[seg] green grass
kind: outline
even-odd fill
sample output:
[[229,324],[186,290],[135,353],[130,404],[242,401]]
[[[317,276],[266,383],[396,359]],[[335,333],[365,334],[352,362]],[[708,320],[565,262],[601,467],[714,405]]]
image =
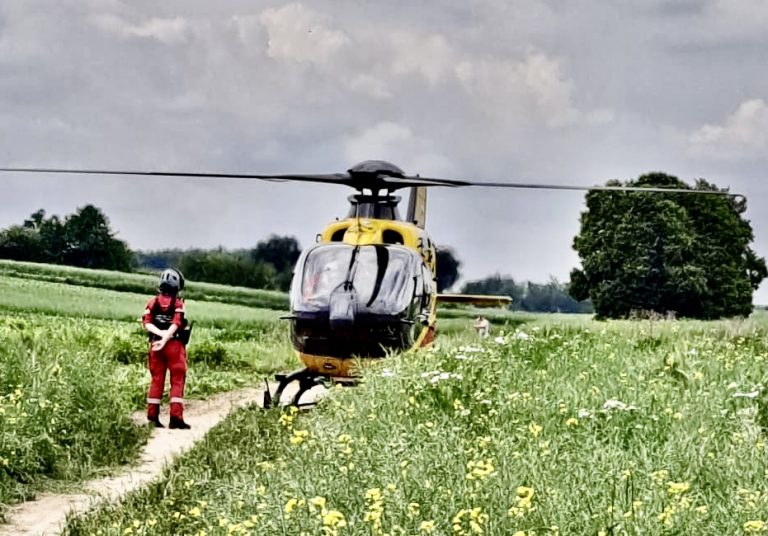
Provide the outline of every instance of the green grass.
[[[153,275],[128,273],[104,270],[96,270],[57,265],[0,260],[0,275],[21,279],[57,283],[73,286],[89,287],[143,295],[154,293],[157,285],[157,276]],[[266,309],[283,310],[288,309],[288,297],[284,292],[255,289],[189,281],[185,287],[185,296],[193,300],[218,302]]]
[[466,337],[442,338],[436,351],[410,353],[381,362],[358,388],[340,390],[314,411],[305,415],[246,408],[226,420],[152,485],[86,517],[70,521],[66,534],[488,534],[493,535],[616,534],[756,534],[768,517],[768,460],[764,435],[768,417],[763,394],[751,399],[753,388],[766,383],[766,320],[722,322],[597,322],[538,321],[482,341]]
[[[39,490],[72,485],[132,460],[148,435],[147,428],[136,426],[129,418],[132,411],[143,409],[150,376],[146,370],[148,342],[139,320],[149,295],[0,275],[0,521],[6,505],[33,497]],[[195,323],[189,348],[186,398],[198,398],[244,386],[261,384],[264,377],[297,364],[288,340],[287,325],[278,321],[279,311],[207,301],[188,300],[188,317]]]

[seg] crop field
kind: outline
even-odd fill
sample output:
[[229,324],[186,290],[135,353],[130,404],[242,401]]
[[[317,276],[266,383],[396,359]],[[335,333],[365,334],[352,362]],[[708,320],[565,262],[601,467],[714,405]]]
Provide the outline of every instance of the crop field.
[[768,517],[768,462],[765,433],[768,417],[761,388],[765,383],[767,321],[761,315],[750,320],[707,323],[680,321],[599,322],[540,317],[479,342],[466,331],[441,338],[434,349],[389,358],[367,372],[364,383],[352,389],[336,389],[312,412],[247,408],[232,415],[164,473],[159,481],[127,497],[121,504],[107,504],[86,517],[70,520],[65,534],[175,534],[472,535],[530,535],[765,534]]
[[[744,321],[702,322],[680,321],[595,322],[586,317],[487,312],[495,327],[491,338],[478,340],[470,328],[474,311],[448,310],[439,322],[440,338],[433,349],[390,357],[367,370],[361,386],[335,390],[312,412],[247,408],[232,414],[152,484],[83,517],[70,519],[65,534],[165,534],[490,535],[768,534],[768,478],[766,384],[768,317],[763,311]],[[142,409],[149,376],[145,369],[146,341],[137,320],[149,295],[114,285],[66,283],[38,275],[54,268],[32,265],[28,272],[0,273],[0,507],[33,497],[39,490],[75,490],[79,483],[133,461],[150,430],[133,422],[131,412]],[[219,288],[220,301],[188,299],[189,316],[195,323],[189,358],[188,398],[260,383],[264,376],[296,366],[278,310],[244,306],[237,289]],[[99,276],[75,270],[81,280],[99,281]]]
[[[31,265],[32,269],[26,274],[0,275],[0,519],[6,505],[30,498],[41,489],[65,489],[134,459],[150,430],[131,421],[131,413],[144,407],[149,375],[145,368],[148,341],[138,320],[150,295],[100,288],[96,285],[65,284],[36,276],[51,267]],[[220,301],[187,300],[188,317],[194,322],[192,341],[188,349],[189,364],[187,398],[198,398],[243,386],[260,384],[265,376],[296,365],[286,337],[286,326],[278,321],[280,311],[244,306],[240,288],[228,293],[223,286],[217,290]],[[98,279],[100,274],[89,274],[87,270],[72,270],[80,277]]]
[[[146,274],[130,274],[114,271],[85,269],[67,266],[0,260],[0,276],[7,276],[17,279],[21,278],[36,281],[59,283],[75,286],[98,288],[123,292],[146,294],[154,292],[157,282],[157,276]],[[272,291],[197,282],[189,282],[185,290],[185,296],[190,300],[220,302],[267,309],[284,310],[288,308],[288,298],[284,292]]]

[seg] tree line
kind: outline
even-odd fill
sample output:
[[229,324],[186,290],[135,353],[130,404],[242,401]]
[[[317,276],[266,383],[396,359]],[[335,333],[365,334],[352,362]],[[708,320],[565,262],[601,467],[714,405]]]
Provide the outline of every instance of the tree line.
[[[590,191],[586,196],[586,209],[580,216],[580,229],[573,242],[582,266],[573,270],[568,284],[552,279],[545,283],[520,282],[498,274],[464,284],[461,292],[511,296],[513,309],[528,311],[595,312],[598,318],[627,318],[649,313],[707,319],[748,315],[753,311],[752,294],[768,275],[766,261],[749,246],[755,237],[749,221],[745,219],[746,199],[712,192],[728,193],[700,178],[692,187],[676,177],[662,173],[650,173],[628,182],[609,181],[609,185],[689,189],[711,194],[701,195],[663,193]],[[62,219],[39,210],[22,223],[0,231],[0,258],[126,271],[137,270],[159,270],[168,266],[178,266],[189,279],[249,287],[288,290],[293,268],[301,250],[296,238],[274,235],[250,249],[172,250],[134,252],[111,231],[108,219],[101,210],[89,204]],[[449,289],[459,280],[461,262],[453,249],[444,246],[437,249],[437,291]]]
[[158,271],[170,266],[177,267],[191,280],[267,289],[288,290],[293,267],[300,253],[299,243],[294,237],[274,236],[258,243],[253,249],[227,250],[220,248],[212,250],[197,249],[187,250],[176,249],[148,252],[132,251],[125,241],[118,239],[110,227],[109,220],[102,210],[92,205],[87,205],[64,217],[47,216],[44,210],[38,210],[20,225],[13,225],[0,232],[0,258],[6,259],[122,271]]

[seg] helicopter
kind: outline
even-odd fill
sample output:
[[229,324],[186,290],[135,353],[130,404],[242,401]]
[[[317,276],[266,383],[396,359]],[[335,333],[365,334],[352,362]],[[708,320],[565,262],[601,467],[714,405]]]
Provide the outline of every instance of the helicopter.
[[[316,243],[302,252],[295,266],[289,294],[290,313],[282,318],[289,322],[292,346],[304,367],[296,371],[275,375],[278,384],[273,394],[268,383],[264,397],[264,407],[278,405],[287,386],[298,381],[298,390],[291,397],[290,405],[302,407],[301,396],[314,387],[329,382],[354,383],[358,375],[357,367],[362,362],[383,358],[390,353],[425,347],[433,343],[436,333],[438,303],[471,303],[477,305],[505,305],[512,301],[508,296],[441,294],[437,292],[436,247],[426,230],[427,188],[432,187],[484,187],[525,189],[698,194],[741,196],[724,191],[632,186],[586,186],[433,178],[407,174],[394,164],[381,160],[366,160],[351,167],[345,173],[272,175],[37,168],[0,168],[3,172],[50,173],[175,177],[311,182],[348,186],[357,192],[348,197],[349,210],[346,216],[327,225],[316,237]],[[394,194],[403,189],[411,190],[405,218],[399,212],[400,196]]]

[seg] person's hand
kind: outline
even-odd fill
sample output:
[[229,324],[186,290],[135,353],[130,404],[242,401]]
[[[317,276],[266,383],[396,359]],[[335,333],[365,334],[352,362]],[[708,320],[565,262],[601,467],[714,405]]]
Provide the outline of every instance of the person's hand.
[[164,333],[164,334],[161,339],[152,343],[151,348],[154,351],[161,351],[164,347],[170,338],[167,333]]

